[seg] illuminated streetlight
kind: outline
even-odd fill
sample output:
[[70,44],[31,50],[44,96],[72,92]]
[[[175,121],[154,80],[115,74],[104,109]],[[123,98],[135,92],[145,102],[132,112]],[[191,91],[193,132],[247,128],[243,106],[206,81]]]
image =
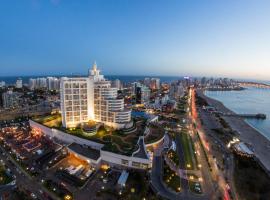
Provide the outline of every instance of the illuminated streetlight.
[[65,195],[64,199],[67,200],[71,200],[73,198],[69,195]]

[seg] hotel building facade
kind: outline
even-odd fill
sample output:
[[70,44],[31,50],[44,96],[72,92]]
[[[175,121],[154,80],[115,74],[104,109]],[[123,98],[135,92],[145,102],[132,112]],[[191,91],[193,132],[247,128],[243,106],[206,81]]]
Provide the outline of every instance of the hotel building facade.
[[127,127],[132,126],[131,119],[131,110],[126,109],[124,106],[124,98],[118,98],[117,88],[111,87],[111,82],[105,79],[103,75],[100,74],[100,70],[97,69],[97,66],[95,62],[92,69],[89,72],[89,77],[78,77],[66,78],[68,77],[61,78],[60,85],[61,101],[62,123],[64,127],[68,128],[77,126],[90,120],[103,123],[114,128],[119,129]]

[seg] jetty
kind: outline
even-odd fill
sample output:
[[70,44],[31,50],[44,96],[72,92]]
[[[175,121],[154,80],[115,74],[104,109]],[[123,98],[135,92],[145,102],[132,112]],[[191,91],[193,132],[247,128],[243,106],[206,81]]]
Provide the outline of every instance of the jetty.
[[[269,176],[270,174],[270,140],[243,120],[242,117],[232,117],[224,115],[223,118],[226,122],[230,125],[231,129],[237,133],[240,140],[246,144],[250,144],[252,147],[254,154],[255,157],[259,164],[265,169]],[[204,95],[203,91],[199,90],[197,90],[197,95],[204,99],[205,99],[209,106],[216,109],[216,112],[219,112],[227,114],[235,114],[235,113],[224,106],[221,102],[214,99],[208,97]]]
[[265,120],[266,118],[266,114],[259,113],[257,114],[243,114],[227,113],[220,113],[224,116],[239,117],[245,118],[249,118],[260,119]]

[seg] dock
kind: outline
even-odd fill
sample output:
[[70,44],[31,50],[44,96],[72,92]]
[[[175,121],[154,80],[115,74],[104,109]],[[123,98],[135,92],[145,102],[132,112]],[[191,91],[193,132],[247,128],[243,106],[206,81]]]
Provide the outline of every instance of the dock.
[[223,116],[239,117],[245,118],[249,118],[260,119],[265,120],[266,118],[266,114],[259,113],[257,114],[241,114],[229,113],[225,114],[227,113],[222,113]]

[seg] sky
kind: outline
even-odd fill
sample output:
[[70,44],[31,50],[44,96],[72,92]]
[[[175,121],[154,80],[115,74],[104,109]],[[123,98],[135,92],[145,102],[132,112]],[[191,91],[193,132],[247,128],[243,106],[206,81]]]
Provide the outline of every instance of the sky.
[[82,0],[78,1],[70,0],[0,0],[0,76],[47,75],[56,75],[85,74],[95,60],[105,75],[132,75],[217,76],[237,78],[248,78],[270,80],[270,1],[266,0],[133,0]]

